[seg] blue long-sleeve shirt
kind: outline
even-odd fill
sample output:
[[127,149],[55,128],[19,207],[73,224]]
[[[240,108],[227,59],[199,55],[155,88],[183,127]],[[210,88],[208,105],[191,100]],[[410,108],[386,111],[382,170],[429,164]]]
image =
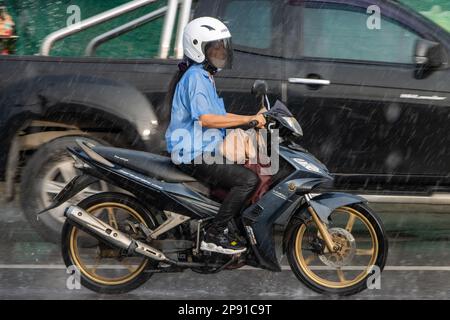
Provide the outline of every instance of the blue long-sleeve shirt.
[[204,128],[200,126],[199,121],[200,116],[207,114],[225,115],[226,111],[224,105],[223,99],[218,96],[213,79],[201,64],[195,64],[188,69],[177,84],[173,99],[170,123],[165,135],[168,151],[172,156],[172,160],[176,163],[187,163],[192,161],[196,157],[205,152],[212,152],[225,135],[225,129],[214,129]]

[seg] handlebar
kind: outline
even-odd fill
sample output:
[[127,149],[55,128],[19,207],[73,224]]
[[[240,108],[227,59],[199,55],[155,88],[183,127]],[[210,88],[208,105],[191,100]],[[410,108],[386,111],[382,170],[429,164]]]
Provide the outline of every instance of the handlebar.
[[251,120],[253,121],[249,122],[247,126],[250,128],[254,128],[258,126],[259,124],[260,123],[256,120]]
[[228,129],[238,129],[247,130],[252,129],[257,127],[259,123],[257,120],[252,120],[252,121],[244,125],[239,126],[230,128]]

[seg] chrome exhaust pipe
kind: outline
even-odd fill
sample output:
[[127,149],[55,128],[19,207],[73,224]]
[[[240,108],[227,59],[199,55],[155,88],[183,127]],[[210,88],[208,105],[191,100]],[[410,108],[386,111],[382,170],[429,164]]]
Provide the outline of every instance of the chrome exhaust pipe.
[[116,229],[80,208],[76,206],[71,206],[66,209],[65,214],[68,220],[72,222],[77,226],[84,230],[100,237],[107,242],[116,247],[127,250],[127,252],[139,254],[154,260],[168,262],[170,261],[163,253],[152,247],[140,241],[132,239],[130,236]]

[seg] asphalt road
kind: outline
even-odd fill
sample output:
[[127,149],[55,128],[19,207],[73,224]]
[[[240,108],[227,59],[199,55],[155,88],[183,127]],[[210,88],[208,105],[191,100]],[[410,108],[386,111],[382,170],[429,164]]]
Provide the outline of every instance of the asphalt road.
[[[211,275],[201,275],[190,271],[174,274],[155,274],[145,285],[131,293],[113,296],[96,294],[84,288],[69,290],[66,285],[68,277],[61,258],[59,245],[44,243],[23,218],[17,205],[13,203],[0,205],[0,299],[228,299],[336,299],[336,297],[325,296],[314,293],[298,281],[287,265],[282,272],[276,273],[248,268]],[[401,211],[390,206],[377,206],[390,234],[390,250],[386,270],[382,273],[380,289],[367,290],[359,294],[346,299],[450,299],[450,214],[446,207],[426,206],[403,206]]]

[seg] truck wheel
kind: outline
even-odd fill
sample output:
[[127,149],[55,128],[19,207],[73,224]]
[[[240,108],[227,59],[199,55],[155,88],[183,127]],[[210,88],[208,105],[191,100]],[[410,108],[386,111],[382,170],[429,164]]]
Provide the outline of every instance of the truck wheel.
[[[56,243],[60,243],[61,231],[65,219],[63,214],[65,209],[68,205],[77,203],[91,195],[101,192],[108,191],[109,188],[105,182],[96,183],[90,186],[69,201],[61,206],[41,215],[38,222],[36,214],[50,205],[51,201],[55,195],[59,193],[66,184],[80,172],[73,167],[73,161],[66,148],[72,146],[76,146],[76,139],[80,138],[76,136],[57,138],[41,146],[32,156],[28,161],[21,175],[20,200],[22,210],[27,220],[44,240]],[[81,138],[95,143],[100,142],[84,137]]]

